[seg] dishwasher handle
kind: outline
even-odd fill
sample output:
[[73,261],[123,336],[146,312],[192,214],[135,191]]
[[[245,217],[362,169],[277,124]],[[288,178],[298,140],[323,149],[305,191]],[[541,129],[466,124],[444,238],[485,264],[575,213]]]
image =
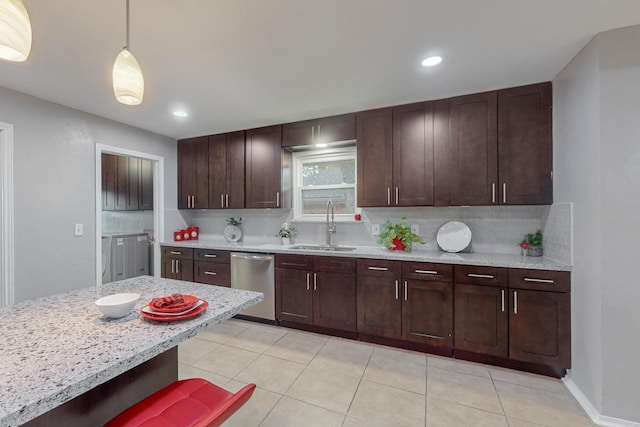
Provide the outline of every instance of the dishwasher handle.
[[269,261],[273,260],[273,255],[258,255],[239,253],[232,253],[230,257],[248,260],[263,261]]

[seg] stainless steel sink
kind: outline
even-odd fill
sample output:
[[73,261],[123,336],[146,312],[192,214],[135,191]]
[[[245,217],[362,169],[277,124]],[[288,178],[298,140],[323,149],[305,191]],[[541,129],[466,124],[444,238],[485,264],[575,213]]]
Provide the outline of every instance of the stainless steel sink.
[[356,249],[355,247],[338,246],[318,245],[313,245],[302,244],[298,245],[294,245],[289,248],[292,249],[305,250],[328,251],[352,251]]

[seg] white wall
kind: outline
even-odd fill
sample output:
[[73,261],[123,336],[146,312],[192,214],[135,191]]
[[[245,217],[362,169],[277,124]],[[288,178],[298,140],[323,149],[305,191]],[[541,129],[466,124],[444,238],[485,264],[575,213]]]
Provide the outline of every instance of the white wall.
[[559,201],[566,200],[574,203],[574,266],[572,277],[573,366],[569,376],[601,417],[640,422],[639,390],[640,374],[637,363],[640,358],[640,288],[637,277],[637,243],[640,239],[637,215],[640,204],[640,88],[640,25],[598,34],[554,80],[554,130],[555,198]]
[[[95,143],[106,144],[165,157],[165,209],[175,212],[177,196],[176,141],[171,139],[6,89],[0,87],[0,121],[14,124],[15,238],[15,302],[79,288],[95,285],[95,226]],[[73,237],[74,223],[84,223],[84,237]],[[166,222],[171,223],[172,215],[166,215]]]

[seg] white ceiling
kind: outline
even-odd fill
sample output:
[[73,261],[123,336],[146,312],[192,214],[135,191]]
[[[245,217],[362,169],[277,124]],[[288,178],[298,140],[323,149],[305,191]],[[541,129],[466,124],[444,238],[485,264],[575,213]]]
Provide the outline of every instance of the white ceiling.
[[[30,14],[33,30],[33,46],[28,62],[15,64],[0,61],[0,86],[175,138],[217,133],[386,106],[552,80],[591,38],[599,32],[640,23],[640,0],[131,0],[131,50],[140,63],[145,77],[145,97],[141,106],[124,106],[115,100],[111,85],[112,64],[125,42],[125,0],[23,0]],[[420,60],[431,54],[441,54],[446,61],[435,69],[420,68]],[[176,119],[170,113],[179,106],[190,112],[188,119]]]

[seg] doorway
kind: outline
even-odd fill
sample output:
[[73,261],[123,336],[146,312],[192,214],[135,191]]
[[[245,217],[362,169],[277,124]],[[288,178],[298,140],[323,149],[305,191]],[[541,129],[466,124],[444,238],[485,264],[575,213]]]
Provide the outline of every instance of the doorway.
[[[101,144],[96,144],[96,258],[96,283],[98,287],[103,283],[103,274],[105,267],[103,255],[103,235],[107,230],[103,230],[103,211],[103,205],[102,182],[103,178],[102,161],[103,154],[120,156],[133,159],[140,159],[151,163],[153,174],[153,192],[152,229],[149,234],[153,236],[151,265],[160,266],[160,251],[159,244],[164,238],[164,179],[164,157]],[[155,267],[152,275],[160,277],[160,269]]]
[[14,209],[13,176],[13,125],[0,122],[0,307],[12,305],[14,302]]

